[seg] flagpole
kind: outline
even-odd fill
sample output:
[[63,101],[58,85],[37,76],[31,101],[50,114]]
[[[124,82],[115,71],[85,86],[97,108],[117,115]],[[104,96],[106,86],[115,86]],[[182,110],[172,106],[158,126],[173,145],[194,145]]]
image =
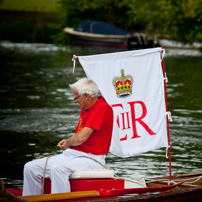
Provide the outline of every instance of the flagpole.
[[[167,119],[167,128],[168,144],[169,160],[170,177],[170,182],[172,179],[171,164],[171,156],[170,141],[169,128],[169,124],[168,113],[166,117]],[[165,66],[164,55],[162,58],[163,74],[164,80],[165,98],[166,108],[166,112],[168,112],[168,108],[167,97],[166,82],[166,77]],[[162,48],[161,46],[162,50],[161,52],[163,53],[164,49],[163,51],[163,46]]]

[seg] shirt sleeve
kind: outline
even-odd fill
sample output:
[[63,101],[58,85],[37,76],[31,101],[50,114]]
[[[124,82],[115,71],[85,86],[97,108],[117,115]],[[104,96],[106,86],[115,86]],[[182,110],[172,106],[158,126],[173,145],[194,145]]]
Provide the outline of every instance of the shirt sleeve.
[[95,130],[98,130],[99,131],[104,124],[109,119],[108,114],[110,114],[109,112],[109,108],[107,107],[103,107],[101,108],[97,108],[94,110],[93,111],[89,116],[85,124],[85,127],[89,127]]

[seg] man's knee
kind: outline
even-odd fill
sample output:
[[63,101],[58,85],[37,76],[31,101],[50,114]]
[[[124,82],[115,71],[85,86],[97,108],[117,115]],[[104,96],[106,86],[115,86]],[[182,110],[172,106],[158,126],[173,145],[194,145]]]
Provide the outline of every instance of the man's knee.
[[38,167],[36,163],[37,162],[32,161],[28,162],[24,165],[24,172],[25,176],[27,174],[35,173],[38,169]]
[[32,166],[33,167],[31,160],[30,162],[27,162],[24,166],[24,172],[26,172],[32,170]]

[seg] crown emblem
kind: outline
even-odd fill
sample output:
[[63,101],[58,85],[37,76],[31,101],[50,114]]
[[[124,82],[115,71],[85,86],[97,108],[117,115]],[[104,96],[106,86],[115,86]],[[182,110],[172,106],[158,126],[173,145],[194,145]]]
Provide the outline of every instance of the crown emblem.
[[116,77],[113,81],[114,86],[116,91],[117,97],[124,97],[128,96],[132,94],[132,85],[133,81],[132,77],[127,75],[125,78],[124,71],[125,70],[121,69],[121,77]]

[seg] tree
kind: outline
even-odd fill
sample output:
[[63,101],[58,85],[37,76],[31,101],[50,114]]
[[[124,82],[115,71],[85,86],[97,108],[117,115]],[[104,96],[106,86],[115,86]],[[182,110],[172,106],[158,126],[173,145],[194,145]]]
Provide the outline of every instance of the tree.
[[109,23],[120,27],[124,29],[127,28],[127,22],[129,21],[128,16],[126,14],[129,9],[129,8],[126,2],[129,0],[122,0],[124,1],[116,0],[91,0],[90,2],[87,0],[78,0],[80,1],[72,0],[61,0],[62,10],[63,14],[64,12],[63,18],[63,22],[64,26],[74,27],[74,28],[78,26],[81,22],[86,21],[104,21]]
[[83,21],[104,21],[114,25],[131,32],[143,31],[147,31],[152,34],[168,34],[171,38],[176,40],[185,42],[202,41],[202,0],[132,0],[91,0],[90,2],[87,0],[61,0],[62,9],[63,9],[62,13],[64,13],[63,18],[63,26],[76,27]]
[[174,39],[179,40],[183,42],[190,42],[197,41],[201,42],[202,40],[202,0],[159,0],[158,3],[162,10],[163,17],[162,18],[162,22],[164,22],[164,24],[163,28],[165,33],[170,34],[170,36]]

